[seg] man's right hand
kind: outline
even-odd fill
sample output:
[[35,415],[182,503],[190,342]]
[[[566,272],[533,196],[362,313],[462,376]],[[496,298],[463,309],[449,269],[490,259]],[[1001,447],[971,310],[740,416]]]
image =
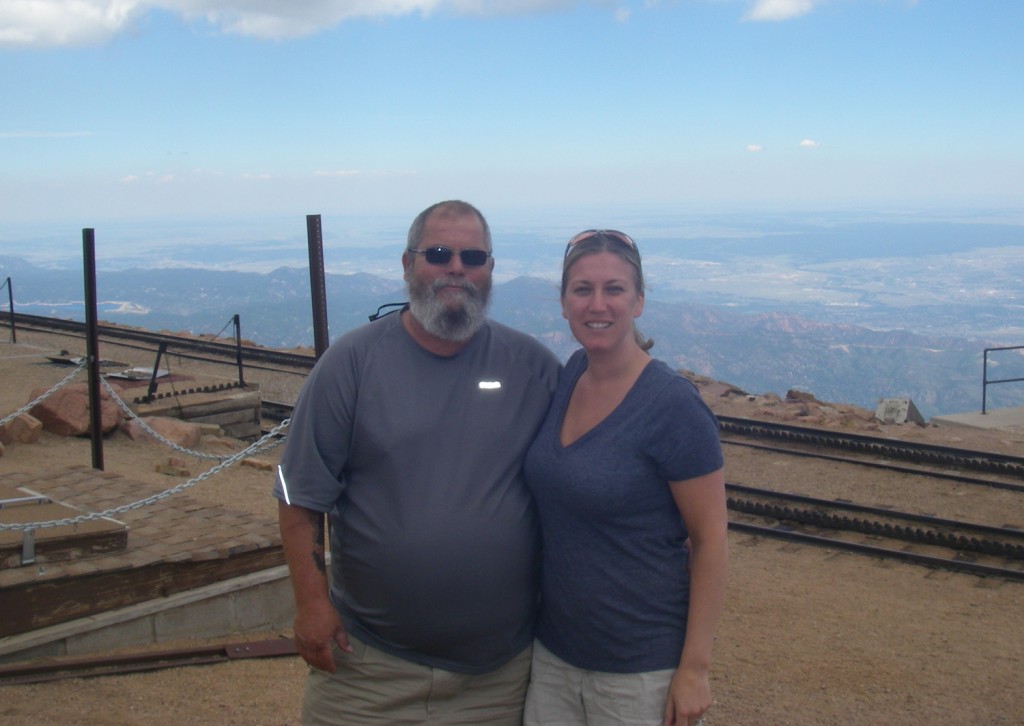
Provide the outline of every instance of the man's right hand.
[[298,608],[294,625],[294,640],[299,654],[311,667],[332,673],[336,672],[331,646],[333,641],[345,652],[351,652],[351,647],[347,633],[334,607],[329,602]]

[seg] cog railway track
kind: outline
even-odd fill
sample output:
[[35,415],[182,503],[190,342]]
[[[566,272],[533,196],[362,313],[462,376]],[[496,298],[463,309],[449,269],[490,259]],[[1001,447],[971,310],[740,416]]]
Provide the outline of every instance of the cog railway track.
[[770,537],[960,572],[986,577],[997,577],[1024,582],[1024,531],[1011,527],[993,526],[787,493],[776,492],[737,484],[727,484],[728,504],[731,513],[729,528],[753,535]]
[[[937,445],[760,421],[718,416],[725,443],[758,448],[790,455],[832,459],[843,463],[864,465],[904,472],[943,476],[999,487],[1003,486],[1024,491],[1024,457],[962,449]],[[1000,475],[1004,479],[972,479],[963,475],[961,471],[968,471]],[[749,439],[770,440],[774,444],[752,443]],[[825,451],[850,453],[842,455]]]

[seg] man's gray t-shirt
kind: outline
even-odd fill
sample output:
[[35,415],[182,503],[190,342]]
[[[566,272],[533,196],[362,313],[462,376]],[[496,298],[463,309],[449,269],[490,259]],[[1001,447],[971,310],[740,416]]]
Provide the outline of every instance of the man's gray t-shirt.
[[332,598],[350,632],[374,646],[414,662],[460,672],[486,672],[502,665],[530,642],[538,585],[538,532],[535,511],[521,474],[524,455],[548,407],[559,369],[556,357],[536,340],[490,320],[453,358],[435,356],[413,342],[397,314],[346,334],[323,354],[299,396],[273,494],[293,505],[331,513]]

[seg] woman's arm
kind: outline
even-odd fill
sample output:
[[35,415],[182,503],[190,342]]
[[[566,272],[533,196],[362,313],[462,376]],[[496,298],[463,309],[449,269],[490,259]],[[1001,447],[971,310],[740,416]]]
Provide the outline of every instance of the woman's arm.
[[690,566],[691,572],[690,598],[685,641],[679,664],[671,684],[665,710],[664,725],[692,726],[711,704],[711,695],[709,675],[714,637],[722,609],[726,586],[728,557],[727,532],[728,523],[723,468],[689,480],[670,482],[670,489],[689,533],[691,548]]

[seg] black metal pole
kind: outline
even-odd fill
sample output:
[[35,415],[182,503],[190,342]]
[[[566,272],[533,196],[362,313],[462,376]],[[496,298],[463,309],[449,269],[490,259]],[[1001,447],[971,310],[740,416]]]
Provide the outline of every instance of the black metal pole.
[[[329,346],[329,339],[325,285],[325,273],[324,269],[322,227],[320,215],[306,215],[311,297],[313,322],[315,356],[317,361]],[[330,551],[330,517],[321,515],[325,536],[322,542],[325,553]]]
[[315,353],[317,360],[324,353],[329,345],[329,339],[325,285],[325,274],[324,270],[322,230],[320,215],[307,215],[307,229],[309,264]]
[[986,409],[987,403],[987,384],[988,386],[987,371],[988,357],[989,349],[985,349],[983,353],[983,378],[982,387],[983,391],[982,400],[982,408],[981,413],[986,416],[987,413]]
[[242,342],[240,328],[240,315],[236,313],[232,319],[235,333],[236,349],[236,361],[238,372],[238,384],[240,388],[245,388],[243,369]]
[[83,257],[85,304],[88,389],[90,424],[90,434],[92,445],[92,464],[94,469],[103,470],[102,424],[100,390],[97,321],[97,299],[94,230],[86,227],[83,231]]
[[8,291],[11,334],[11,342],[16,344],[16,335],[15,318],[13,296],[12,280],[9,276],[6,281],[6,284]]
[[149,385],[147,390],[146,401],[152,401],[155,395],[158,386],[157,381],[159,366],[162,358],[166,351],[167,345],[167,341],[161,341],[159,345],[155,362],[152,371]]

